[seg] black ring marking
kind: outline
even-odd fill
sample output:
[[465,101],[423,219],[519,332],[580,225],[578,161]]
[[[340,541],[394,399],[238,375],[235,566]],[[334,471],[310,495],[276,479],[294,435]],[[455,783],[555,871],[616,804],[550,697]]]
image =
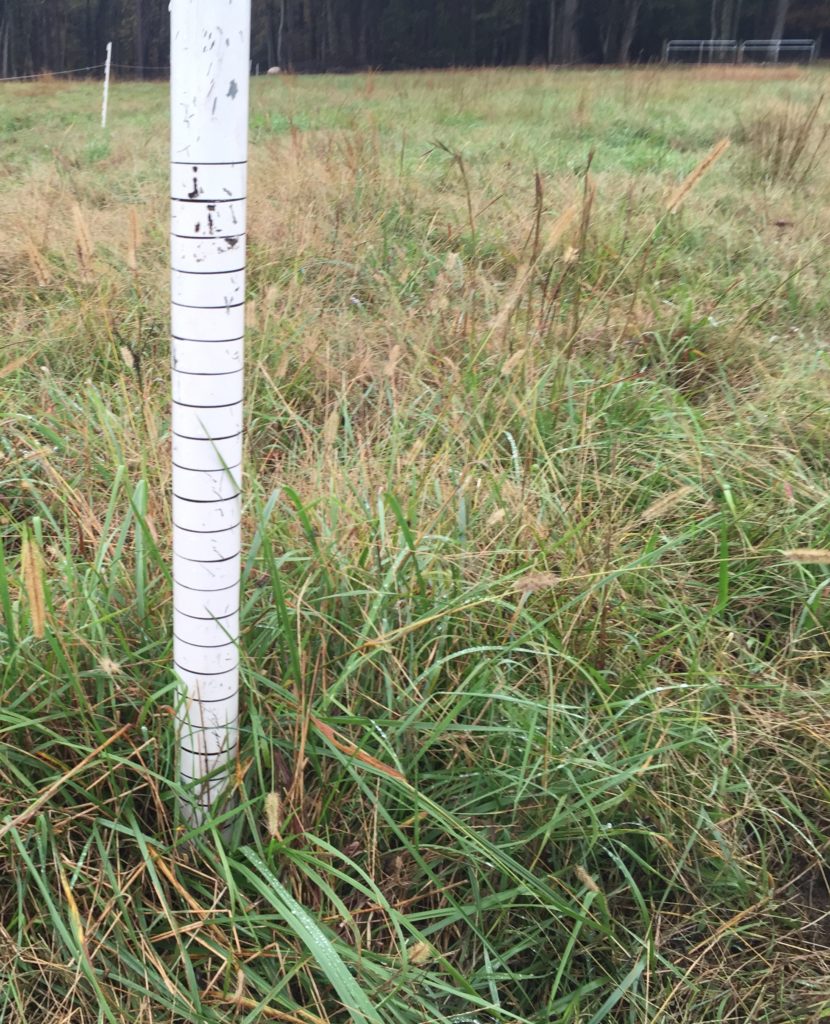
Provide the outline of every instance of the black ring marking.
[[[179,750],[198,756],[202,756],[206,758],[217,757],[230,752],[230,748],[219,750],[221,751],[197,751],[189,748],[180,743]],[[206,781],[207,781],[206,775],[205,777]]]
[[184,612],[174,607],[174,612],[178,615],[194,621],[215,622],[221,622],[227,619],[231,619],[240,613],[241,608],[237,608],[235,611],[219,616],[212,615],[208,616],[195,616]]
[[172,404],[185,408],[205,409],[230,408],[242,404],[241,402],[237,402],[219,405],[195,405],[184,403],[174,399]]
[[228,344],[245,340],[245,336],[228,339],[211,340],[209,339],[197,339],[184,337],[171,334],[171,338],[174,340],[202,344]]
[[220,650],[227,647],[236,647],[239,641],[239,637],[226,639],[223,643],[216,645],[199,644],[185,639],[174,633],[174,638],[181,643],[191,647],[207,650]]
[[202,203],[211,204],[228,203],[243,202],[247,201],[247,195],[238,197],[225,197],[216,199],[199,197],[194,199],[189,197],[181,198],[174,196],[170,196],[170,201],[191,204],[197,204]]
[[171,270],[178,273],[194,276],[207,276],[223,274],[242,273],[246,272],[246,266],[244,266],[234,270],[206,271],[181,270],[171,267]]
[[[199,672],[181,665],[174,660],[174,666],[181,671],[187,672],[193,675],[214,677],[228,674],[238,668],[238,664],[221,672]],[[201,703],[209,703],[206,701],[198,701]],[[192,698],[191,699],[196,700],[196,698]],[[223,700],[229,698],[222,698]]]
[[174,578],[174,583],[180,587],[194,593],[209,594],[221,593],[230,590],[240,585],[238,583],[234,583],[226,587],[220,588],[213,590],[189,587],[181,583]]
[[206,501],[199,499],[191,499],[173,494],[177,499],[183,501],[196,504],[222,504],[236,499],[239,495],[226,498],[218,498],[212,501]]
[[242,464],[235,465],[230,467],[220,466],[214,469],[199,469],[197,468],[184,466],[173,461],[172,464],[175,468],[188,472],[207,473],[218,473],[225,472],[229,473],[236,469],[240,469]]
[[230,532],[237,529],[241,526],[241,522],[235,525],[221,529],[201,531],[202,530],[195,530],[173,523],[174,527],[184,532],[200,535],[220,534],[221,533]]
[[182,234],[171,231],[170,234],[172,238],[191,241],[225,241],[231,239],[235,239],[235,244],[229,248],[229,251],[235,250],[239,239],[246,237],[248,231],[242,231],[235,234],[231,233],[223,235],[202,235]]
[[184,440],[191,440],[199,442],[215,442],[235,439],[244,435],[244,431],[242,430],[234,434],[217,437],[196,437],[188,435],[182,435],[175,431],[171,431],[172,436]]
[[197,168],[215,166],[247,166],[249,160],[237,161],[226,161],[222,162],[210,161],[211,162],[192,160],[185,161],[171,160],[170,163],[179,166],[189,166]]

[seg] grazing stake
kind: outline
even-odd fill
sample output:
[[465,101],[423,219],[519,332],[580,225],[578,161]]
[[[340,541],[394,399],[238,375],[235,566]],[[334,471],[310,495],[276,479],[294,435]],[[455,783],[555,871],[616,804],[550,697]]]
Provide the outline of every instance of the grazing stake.
[[174,666],[183,690],[177,713],[180,742],[180,775],[189,795],[184,811],[191,824],[200,824],[223,809],[236,757],[239,709],[239,628],[241,545],[241,480],[243,413],[243,355],[245,316],[246,207],[251,0],[171,0],[171,172],[173,559],[174,599]]

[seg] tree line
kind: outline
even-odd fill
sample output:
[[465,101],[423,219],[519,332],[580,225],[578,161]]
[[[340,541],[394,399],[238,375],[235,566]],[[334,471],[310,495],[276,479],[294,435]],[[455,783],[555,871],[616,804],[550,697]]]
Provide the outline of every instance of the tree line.
[[[263,70],[274,65],[299,71],[531,64],[622,63],[658,58],[666,38],[778,38],[795,35],[814,38],[830,27],[830,0],[253,0],[252,59]],[[0,0],[0,78],[101,65],[107,41],[114,42],[114,62],[123,74],[148,75],[164,73],[169,59],[168,0]]]

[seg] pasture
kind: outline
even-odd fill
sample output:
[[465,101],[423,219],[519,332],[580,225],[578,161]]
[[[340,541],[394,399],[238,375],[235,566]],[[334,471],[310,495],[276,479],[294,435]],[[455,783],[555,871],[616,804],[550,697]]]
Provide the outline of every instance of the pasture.
[[825,70],[708,69],[552,72],[538,70],[258,79],[252,84],[242,734],[228,843],[210,828],[188,833],[176,816],[169,554],[168,91],[164,84],[113,83],[107,133],[100,131],[100,84],[47,81],[0,87],[0,1020],[5,1024],[239,1022],[394,1024],[666,1024],[819,1022],[830,1015],[830,889],[826,872],[830,789],[830,436],[827,261],[830,220]]

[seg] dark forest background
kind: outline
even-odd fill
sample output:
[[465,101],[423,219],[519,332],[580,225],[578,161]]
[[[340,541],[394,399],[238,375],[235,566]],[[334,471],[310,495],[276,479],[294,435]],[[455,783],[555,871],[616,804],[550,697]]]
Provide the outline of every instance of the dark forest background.
[[[657,59],[666,38],[743,38],[818,37],[830,26],[830,0],[253,0],[253,60],[263,71],[274,64],[299,71],[347,70],[370,67],[385,69],[540,63],[621,63]],[[169,57],[168,0],[0,0],[0,78],[102,64],[107,41],[114,41],[114,61],[123,74],[149,75],[166,67]]]

